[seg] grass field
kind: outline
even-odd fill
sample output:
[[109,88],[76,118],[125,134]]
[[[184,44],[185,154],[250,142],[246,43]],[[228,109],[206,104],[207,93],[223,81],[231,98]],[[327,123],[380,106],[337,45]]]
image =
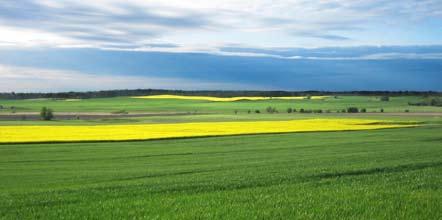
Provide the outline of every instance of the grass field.
[[307,218],[322,219],[338,218],[345,219],[441,219],[442,151],[441,140],[442,126],[425,127],[372,131],[282,134],[136,142],[116,143],[42,144],[10,145],[0,145],[1,187],[0,213],[2,218],[13,219],[39,218],[44,219],[60,219],[97,218],[196,219],[200,218],[217,219]]
[[[195,111],[208,114],[195,114],[171,116],[151,116],[89,120],[20,121],[0,121],[0,129],[20,125],[55,125],[59,126],[94,125],[170,124],[186,122],[267,121],[279,121],[303,119],[354,119],[386,120],[396,122],[419,121],[419,126],[415,127],[357,131],[338,131],[251,135],[115,142],[0,144],[0,219],[442,219],[442,119],[440,115],[407,115],[330,113],[316,114],[284,113],[286,107],[313,109],[339,109],[351,106],[370,109],[384,108],[386,112],[403,112],[406,108],[413,112],[442,112],[441,107],[408,106],[408,101],[421,99],[417,97],[393,97],[390,102],[382,102],[373,97],[349,96],[322,100],[281,100],[218,102],[195,100],[144,100],[125,97],[74,101],[46,100],[0,100],[0,106],[15,106],[17,112],[38,112],[42,106],[52,107],[56,112],[110,112],[120,110],[132,112]],[[248,114],[246,110],[259,108],[263,111],[269,105],[281,109],[279,113]],[[8,114],[9,108],[0,111]],[[235,108],[241,111],[234,115]],[[244,126],[252,130],[254,126]]]
[[[89,99],[75,101],[63,100],[42,99],[26,100],[0,100],[0,105],[7,107],[15,106],[15,112],[38,112],[43,106],[52,108],[57,112],[115,112],[123,110],[129,112],[189,112],[225,114],[232,114],[236,109],[241,113],[245,113],[249,110],[259,110],[263,113],[268,106],[275,107],[280,113],[284,112],[290,107],[298,110],[302,108],[314,110],[314,109],[329,110],[335,112],[353,106],[360,108],[366,108],[368,112],[379,112],[382,107],[387,112],[403,112],[408,109],[411,112],[442,112],[441,107],[425,106],[409,106],[407,102],[416,102],[422,100],[422,97],[391,97],[389,102],[381,101],[378,97],[358,96],[338,96],[337,98],[333,97],[329,97],[324,99],[317,99],[307,100],[303,99],[287,100],[271,100],[222,102],[203,100],[163,99],[144,99],[128,97],[105,98]],[[12,112],[9,108],[3,108],[0,113]]]

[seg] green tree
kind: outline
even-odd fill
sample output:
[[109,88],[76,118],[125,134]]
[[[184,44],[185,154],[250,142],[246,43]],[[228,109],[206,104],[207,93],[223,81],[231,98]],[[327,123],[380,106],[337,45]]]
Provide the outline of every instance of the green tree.
[[389,101],[390,99],[390,97],[388,96],[383,96],[379,99],[382,101]]
[[349,107],[348,109],[347,107],[347,112],[350,113],[358,113],[359,111],[360,110],[356,107]]
[[43,107],[40,112],[40,115],[42,119],[48,121],[53,119],[54,117],[53,110],[49,108],[45,107]]

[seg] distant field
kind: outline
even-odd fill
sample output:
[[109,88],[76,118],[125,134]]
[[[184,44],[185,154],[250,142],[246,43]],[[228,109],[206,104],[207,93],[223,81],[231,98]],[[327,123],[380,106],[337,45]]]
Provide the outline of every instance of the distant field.
[[222,102],[243,101],[251,101],[272,100],[300,100],[307,99],[320,100],[330,97],[328,96],[298,96],[276,97],[221,97],[199,96],[190,96],[170,95],[153,95],[149,96],[136,96],[131,98],[148,99],[169,99],[190,100],[200,100],[209,101]]
[[378,97],[360,96],[340,96],[336,97],[329,97],[322,99],[318,99],[306,100],[308,99],[280,100],[276,99],[251,101],[249,100],[222,102],[203,100],[165,99],[144,99],[128,97],[105,98],[78,100],[74,101],[68,100],[55,100],[45,99],[23,100],[0,100],[0,104],[4,107],[0,112],[9,113],[13,111],[9,107],[14,106],[14,112],[37,112],[44,106],[52,108],[57,112],[117,112],[126,111],[130,113],[143,112],[174,112],[203,113],[232,114],[236,110],[240,113],[247,113],[249,110],[253,112],[258,109],[263,114],[266,108],[270,106],[275,107],[280,113],[284,113],[288,108],[293,108],[299,111],[301,108],[313,110],[320,109],[324,111],[329,110],[333,112],[351,107],[366,108],[367,112],[379,112],[382,108],[386,112],[403,112],[408,109],[411,112],[442,112],[442,107],[424,106],[410,106],[407,102],[417,102],[423,99],[422,97],[413,97],[409,96],[397,97],[391,97],[389,102],[381,101]]
[[[378,97],[358,96],[340,96],[321,99],[288,99],[221,101],[176,99],[146,99],[123,97],[79,100],[75,99],[63,100],[0,100],[0,142],[13,136],[20,142],[44,141],[49,143],[0,143],[0,219],[425,219],[442,219],[442,107],[422,106],[410,106],[407,102],[419,102],[423,97],[391,97],[389,102],[381,101]],[[38,113],[42,107],[48,107],[63,117],[50,121],[39,120]],[[102,136],[120,137],[119,142],[100,142],[96,139],[86,138],[98,134]],[[169,137],[188,137],[185,139],[141,140],[154,135],[165,135]],[[368,113],[340,113],[349,107],[366,108]],[[50,139],[62,133],[68,143],[50,143],[58,140]],[[301,108],[308,110],[322,110],[322,113],[299,113]],[[204,133],[235,136],[205,137]],[[185,136],[172,136],[175,131]],[[139,135],[145,138],[127,138]],[[288,113],[287,108],[298,110]],[[273,112],[266,112],[269,106]],[[304,133],[284,133],[302,131]]]

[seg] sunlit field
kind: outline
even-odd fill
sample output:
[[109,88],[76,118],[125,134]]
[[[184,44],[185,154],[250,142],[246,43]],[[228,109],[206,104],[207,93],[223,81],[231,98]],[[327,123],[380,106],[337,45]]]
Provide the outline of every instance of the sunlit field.
[[149,99],[174,99],[195,100],[202,100],[218,102],[227,102],[236,101],[247,100],[251,101],[266,100],[292,100],[313,99],[323,99],[329,97],[327,96],[307,96],[281,97],[221,97],[199,96],[190,96],[170,95],[153,95],[149,96],[136,96],[132,98]]

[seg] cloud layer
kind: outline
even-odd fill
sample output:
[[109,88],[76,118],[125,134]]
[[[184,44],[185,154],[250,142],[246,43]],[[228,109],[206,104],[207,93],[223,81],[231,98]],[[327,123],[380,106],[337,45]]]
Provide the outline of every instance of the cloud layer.
[[56,91],[128,88],[224,89],[355,90],[441,90],[442,48],[442,31],[442,2],[438,0],[405,0],[399,1],[381,0],[210,0],[183,1],[179,0],[91,0],[87,1],[67,0],[22,0],[18,1],[1,1],[0,7],[0,91]]
[[[434,47],[417,47],[407,48],[400,47],[396,48],[325,48],[309,50],[297,49],[258,51],[251,49],[251,53],[281,53],[275,56],[292,57],[293,53],[308,57],[315,56],[316,58],[299,58],[295,59],[267,56],[224,56],[202,53],[176,53],[154,52],[114,51],[94,49],[36,49],[0,51],[0,64],[15,67],[5,69],[0,72],[0,90],[11,89],[47,90],[53,88],[59,90],[92,90],[108,88],[169,88],[192,89],[236,89],[240,90],[261,89],[292,90],[435,90],[442,91],[442,62],[440,58],[441,52]],[[403,55],[412,51],[415,53],[405,59]],[[12,73],[15,78],[4,78]],[[50,80],[45,80],[44,76],[51,76]],[[437,59],[430,57],[435,55]]]
[[37,68],[21,67],[5,65],[0,65],[0,92],[55,92],[78,91],[91,91],[102,90],[125,89],[134,89],[147,88],[160,89],[165,88],[191,90],[206,90],[216,88],[227,90],[242,88],[265,89],[264,87],[254,87],[251,85],[244,85],[232,83],[222,83],[176,78],[158,77],[136,76],[108,75],[98,74],[88,74],[80,72],[52,69]]
[[134,0],[123,1],[109,0],[77,1],[71,0],[23,0],[19,1],[3,1],[0,5],[0,46],[15,47],[19,46],[38,47],[46,46],[55,47],[89,47],[107,49],[159,50],[182,51],[212,51],[216,48],[232,44],[254,47],[303,47],[408,44],[442,44],[440,24],[442,16],[442,3],[438,0],[406,0],[400,1],[378,0],[334,0],[330,1],[254,0],[247,1],[231,0],[214,0],[210,1],[196,0],[191,2],[178,0],[152,0],[148,1]]

